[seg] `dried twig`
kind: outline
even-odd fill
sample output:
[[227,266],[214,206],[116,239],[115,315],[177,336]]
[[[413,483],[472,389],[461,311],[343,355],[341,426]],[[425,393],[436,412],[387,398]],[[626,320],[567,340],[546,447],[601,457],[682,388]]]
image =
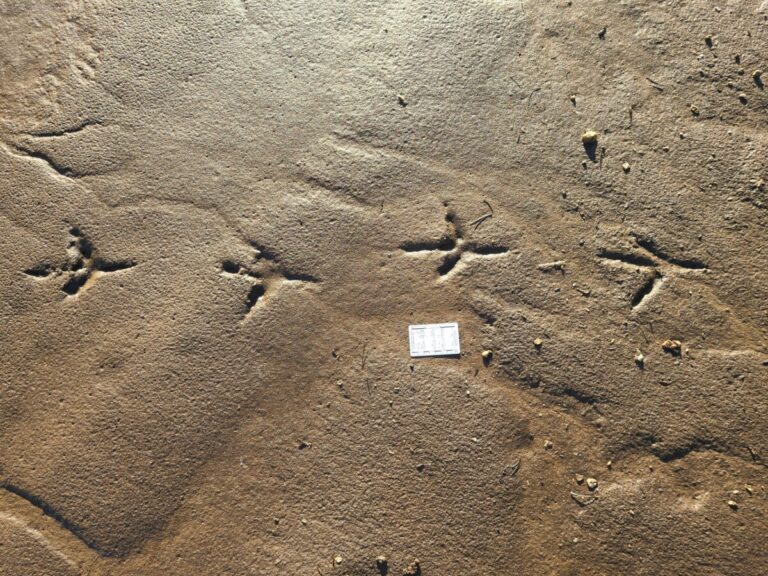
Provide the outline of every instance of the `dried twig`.
[[556,261],[544,263],[537,265],[537,269],[543,272],[560,271],[564,273],[565,269],[565,261]]
[[487,219],[492,217],[494,212],[491,205],[488,201],[484,200],[482,201],[489,207],[489,212],[486,213],[467,224],[470,226],[474,226],[474,231]]
[[585,506],[589,505],[593,503],[597,500],[597,497],[592,496],[584,495],[574,492],[570,492],[571,497],[575,501],[581,506]]
[[539,86],[531,91],[527,98],[528,101],[527,106],[530,106],[531,101],[533,94],[534,94],[542,89]]
[[654,88],[658,89],[659,91],[663,91],[664,87],[660,84],[651,78],[650,77],[646,77],[647,80],[652,84]]
[[520,460],[518,459],[509,464],[503,468],[502,473],[503,478],[507,476],[511,477],[515,475],[518,471],[520,466]]

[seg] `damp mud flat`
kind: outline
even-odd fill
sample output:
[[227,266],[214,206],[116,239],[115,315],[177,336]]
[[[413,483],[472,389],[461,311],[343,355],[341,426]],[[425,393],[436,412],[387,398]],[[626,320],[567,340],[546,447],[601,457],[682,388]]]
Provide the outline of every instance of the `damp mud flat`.
[[[0,565],[3,575],[295,575],[760,575],[768,573],[768,474],[768,252],[767,92],[768,12],[761,2],[652,4],[582,0],[547,2],[312,2],[198,1],[194,5],[24,0],[0,3]],[[450,326],[450,338],[440,346],[409,342],[409,326]]]

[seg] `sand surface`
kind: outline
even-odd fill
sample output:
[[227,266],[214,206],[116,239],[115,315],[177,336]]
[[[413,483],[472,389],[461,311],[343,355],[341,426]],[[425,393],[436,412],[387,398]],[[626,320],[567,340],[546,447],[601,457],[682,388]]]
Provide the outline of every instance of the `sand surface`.
[[[768,132],[768,3],[759,1],[479,0],[167,1],[0,0],[0,575],[98,576],[282,575],[311,576],[635,575],[760,576],[768,573]],[[461,326],[461,357],[410,358],[408,324],[455,321]]]

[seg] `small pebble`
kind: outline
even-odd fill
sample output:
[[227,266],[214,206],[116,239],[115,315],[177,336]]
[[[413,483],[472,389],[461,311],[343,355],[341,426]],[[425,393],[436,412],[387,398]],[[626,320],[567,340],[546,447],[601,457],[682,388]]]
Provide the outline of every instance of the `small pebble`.
[[587,478],[586,483],[589,490],[592,491],[596,490],[598,486],[598,481],[594,478]]
[[738,508],[738,503],[733,500],[728,500],[730,501],[727,501],[728,506],[733,510],[737,510]]
[[339,555],[338,555],[334,557],[334,562],[336,565],[340,565],[343,561],[343,558]]
[[681,341],[670,339],[666,339],[662,344],[662,348],[664,352],[677,356],[681,355]]
[[541,348],[543,345],[543,341],[542,339],[537,337],[538,338],[534,339],[533,343],[536,348]]
[[579,474],[578,473],[575,477],[575,479],[576,483],[580,485],[584,482],[585,478],[583,475]]
[[420,563],[418,559],[415,559],[403,572],[403,576],[420,576],[421,572]]
[[748,100],[746,94],[744,93],[740,93],[738,97],[740,102],[743,104],[747,104]]
[[698,107],[695,105],[691,105],[690,109],[692,114],[695,116],[699,116],[700,115],[700,111]]
[[380,572],[386,573],[386,571],[388,567],[388,561],[386,557],[382,555],[376,558],[376,565]]
[[631,167],[629,163],[625,161],[622,165],[622,168],[625,173],[629,173],[631,169]]
[[545,440],[544,444],[544,448],[547,450],[552,449],[553,447],[553,442],[549,440]]
[[642,352],[638,351],[634,358],[634,361],[638,367],[644,367],[645,357],[642,353]]
[[584,144],[594,144],[598,142],[599,135],[596,131],[592,130],[588,130],[582,134],[581,139]]

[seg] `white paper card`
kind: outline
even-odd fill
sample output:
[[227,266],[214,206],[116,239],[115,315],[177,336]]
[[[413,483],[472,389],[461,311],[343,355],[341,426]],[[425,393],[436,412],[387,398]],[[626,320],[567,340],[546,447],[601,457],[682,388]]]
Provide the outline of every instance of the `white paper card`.
[[454,322],[452,323],[409,325],[409,331],[410,353],[411,357],[454,355],[460,354],[460,347],[458,323]]

